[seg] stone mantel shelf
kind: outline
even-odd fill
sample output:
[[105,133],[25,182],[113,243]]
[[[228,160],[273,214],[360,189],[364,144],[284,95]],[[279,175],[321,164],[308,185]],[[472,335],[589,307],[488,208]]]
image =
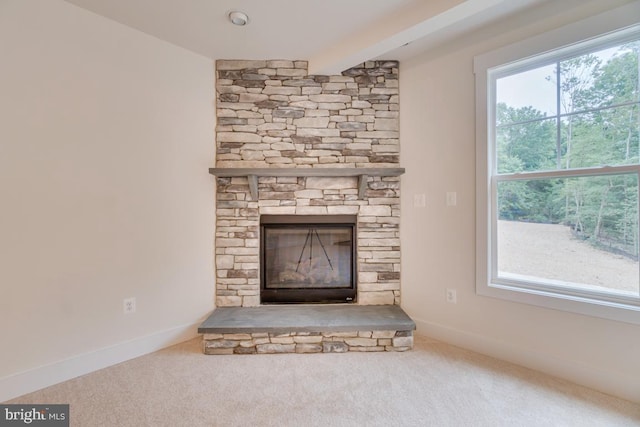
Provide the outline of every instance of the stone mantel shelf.
[[210,168],[209,173],[218,177],[247,177],[251,194],[253,200],[258,200],[258,177],[351,177],[353,176],[358,177],[358,197],[363,200],[367,187],[367,178],[370,176],[379,176],[384,177],[395,176],[399,176],[405,173],[405,168],[394,168],[383,167],[379,168]]

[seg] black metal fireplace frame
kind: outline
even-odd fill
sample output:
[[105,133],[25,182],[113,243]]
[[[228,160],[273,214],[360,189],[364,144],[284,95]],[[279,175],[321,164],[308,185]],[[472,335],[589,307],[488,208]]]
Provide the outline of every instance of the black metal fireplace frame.
[[[357,284],[357,216],[353,215],[261,215],[260,222],[260,292],[262,304],[325,303],[356,303]],[[332,227],[336,226],[349,227],[351,231],[351,241],[352,245],[351,252],[351,281],[348,286],[332,288],[306,288],[272,289],[266,287],[265,266],[266,258],[265,249],[265,228],[300,228],[300,226],[315,228]]]

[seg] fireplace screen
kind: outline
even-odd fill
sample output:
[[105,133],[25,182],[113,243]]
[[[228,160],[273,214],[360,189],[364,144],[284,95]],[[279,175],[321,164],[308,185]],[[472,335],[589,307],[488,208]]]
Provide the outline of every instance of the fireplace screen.
[[271,216],[262,218],[261,231],[261,297],[263,303],[274,302],[352,302],[355,296],[355,280],[354,276],[355,250],[354,240],[355,220],[351,217],[346,218],[342,216],[333,217]]

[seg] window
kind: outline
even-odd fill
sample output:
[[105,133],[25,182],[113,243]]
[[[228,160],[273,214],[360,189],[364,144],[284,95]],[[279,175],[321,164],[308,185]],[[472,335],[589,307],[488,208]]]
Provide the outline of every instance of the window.
[[[625,19],[622,9],[600,16],[476,58],[475,63],[477,94],[477,171],[478,175],[477,290],[479,294],[631,322],[640,324],[639,207],[640,147],[640,25],[623,26],[619,23]],[[602,21],[618,26],[596,34],[589,34],[601,26]]]

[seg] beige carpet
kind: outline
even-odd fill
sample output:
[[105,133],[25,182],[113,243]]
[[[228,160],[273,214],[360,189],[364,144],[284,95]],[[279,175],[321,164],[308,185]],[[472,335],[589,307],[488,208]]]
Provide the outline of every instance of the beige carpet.
[[206,356],[200,352],[200,340],[194,340],[68,381],[16,399],[9,403],[70,403],[72,426],[424,426],[640,426],[640,405],[616,398],[520,367],[419,336],[413,351],[404,353],[290,354],[280,355]]

